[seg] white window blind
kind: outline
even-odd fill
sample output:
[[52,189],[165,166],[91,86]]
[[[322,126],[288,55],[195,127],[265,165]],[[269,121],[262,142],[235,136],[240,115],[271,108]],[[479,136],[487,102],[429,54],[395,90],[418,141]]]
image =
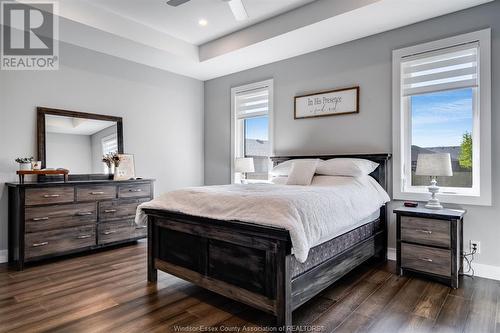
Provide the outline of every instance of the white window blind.
[[114,153],[118,151],[118,147],[117,136],[113,134],[105,137],[102,140],[102,150],[104,155],[110,153]]
[[404,57],[401,64],[402,90],[403,96],[409,96],[433,92],[474,87],[478,87],[478,70],[479,44],[476,42],[451,47],[429,52]]
[[236,93],[235,100],[235,111],[237,119],[260,116],[268,114],[269,108],[269,88],[265,87]]

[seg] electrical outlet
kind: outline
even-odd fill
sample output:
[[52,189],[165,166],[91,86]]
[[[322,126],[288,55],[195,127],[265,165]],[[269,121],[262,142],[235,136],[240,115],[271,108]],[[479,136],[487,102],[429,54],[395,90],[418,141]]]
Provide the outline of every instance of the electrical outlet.
[[478,241],[470,240],[470,252],[472,253],[474,250],[475,248],[476,252],[474,253],[479,254],[481,253],[480,242]]

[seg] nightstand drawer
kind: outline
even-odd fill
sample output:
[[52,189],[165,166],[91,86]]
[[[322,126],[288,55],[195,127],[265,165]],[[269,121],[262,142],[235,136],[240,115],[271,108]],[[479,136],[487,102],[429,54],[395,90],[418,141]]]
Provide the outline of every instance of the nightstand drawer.
[[401,267],[429,273],[450,277],[451,275],[451,251],[449,250],[435,248],[424,246],[401,243]]
[[421,244],[445,247],[450,247],[451,242],[450,235],[450,221],[417,217],[401,216],[401,239],[404,241]]

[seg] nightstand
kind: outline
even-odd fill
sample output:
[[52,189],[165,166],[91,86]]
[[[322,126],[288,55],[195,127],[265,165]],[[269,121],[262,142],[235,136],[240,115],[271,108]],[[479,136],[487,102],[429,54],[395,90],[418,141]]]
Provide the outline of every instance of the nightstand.
[[458,275],[462,272],[463,232],[463,218],[466,212],[465,210],[444,209],[440,210],[433,210],[418,207],[412,208],[404,207],[394,209],[397,219],[397,270],[400,275],[409,272],[438,280],[447,284],[453,288],[458,288]]

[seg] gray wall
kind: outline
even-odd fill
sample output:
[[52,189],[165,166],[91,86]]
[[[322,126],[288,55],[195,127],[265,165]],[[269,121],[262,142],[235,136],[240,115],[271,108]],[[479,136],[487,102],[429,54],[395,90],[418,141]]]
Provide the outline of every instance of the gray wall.
[[102,139],[107,136],[113,135],[114,133],[116,137],[117,131],[117,126],[113,125],[98,132],[91,135],[91,144],[92,156],[91,160],[92,168],[91,167],[92,173],[103,173],[105,163],[102,162],[103,151],[102,146]]
[[43,106],[123,117],[125,152],[135,154],[137,176],[156,178],[155,194],[176,188],[203,184],[203,82],[66,44],[59,46],[62,65],[58,71],[0,71],[0,250],[7,248],[7,190],[3,183],[16,180],[15,170],[17,166],[13,159],[19,155],[36,156],[36,106]]
[[50,168],[65,168],[76,174],[89,173],[92,169],[92,160],[91,139],[91,135],[80,135],[56,133],[46,133],[46,157],[47,161],[46,166]]
[[[205,170],[205,184],[221,184],[230,182],[230,88],[236,86],[265,79],[274,78],[274,94],[275,123],[274,146],[276,154],[392,152],[391,105],[391,51],[395,49],[488,27],[492,28],[493,93],[492,98],[492,139],[494,143],[500,141],[500,121],[497,111],[500,104],[500,18],[500,0],[488,4],[337,46],[205,82]],[[358,84],[361,88],[360,114],[301,120],[293,120],[293,97],[303,93]],[[498,199],[500,184],[500,176],[494,171],[493,178],[493,207],[469,206],[465,222],[465,243],[470,239],[481,241],[482,253],[476,257],[478,263],[500,266],[500,252],[497,247],[500,234],[500,203]],[[493,170],[497,170],[500,163],[500,145],[493,144]],[[395,247],[394,224],[392,220],[389,242],[391,247]]]

